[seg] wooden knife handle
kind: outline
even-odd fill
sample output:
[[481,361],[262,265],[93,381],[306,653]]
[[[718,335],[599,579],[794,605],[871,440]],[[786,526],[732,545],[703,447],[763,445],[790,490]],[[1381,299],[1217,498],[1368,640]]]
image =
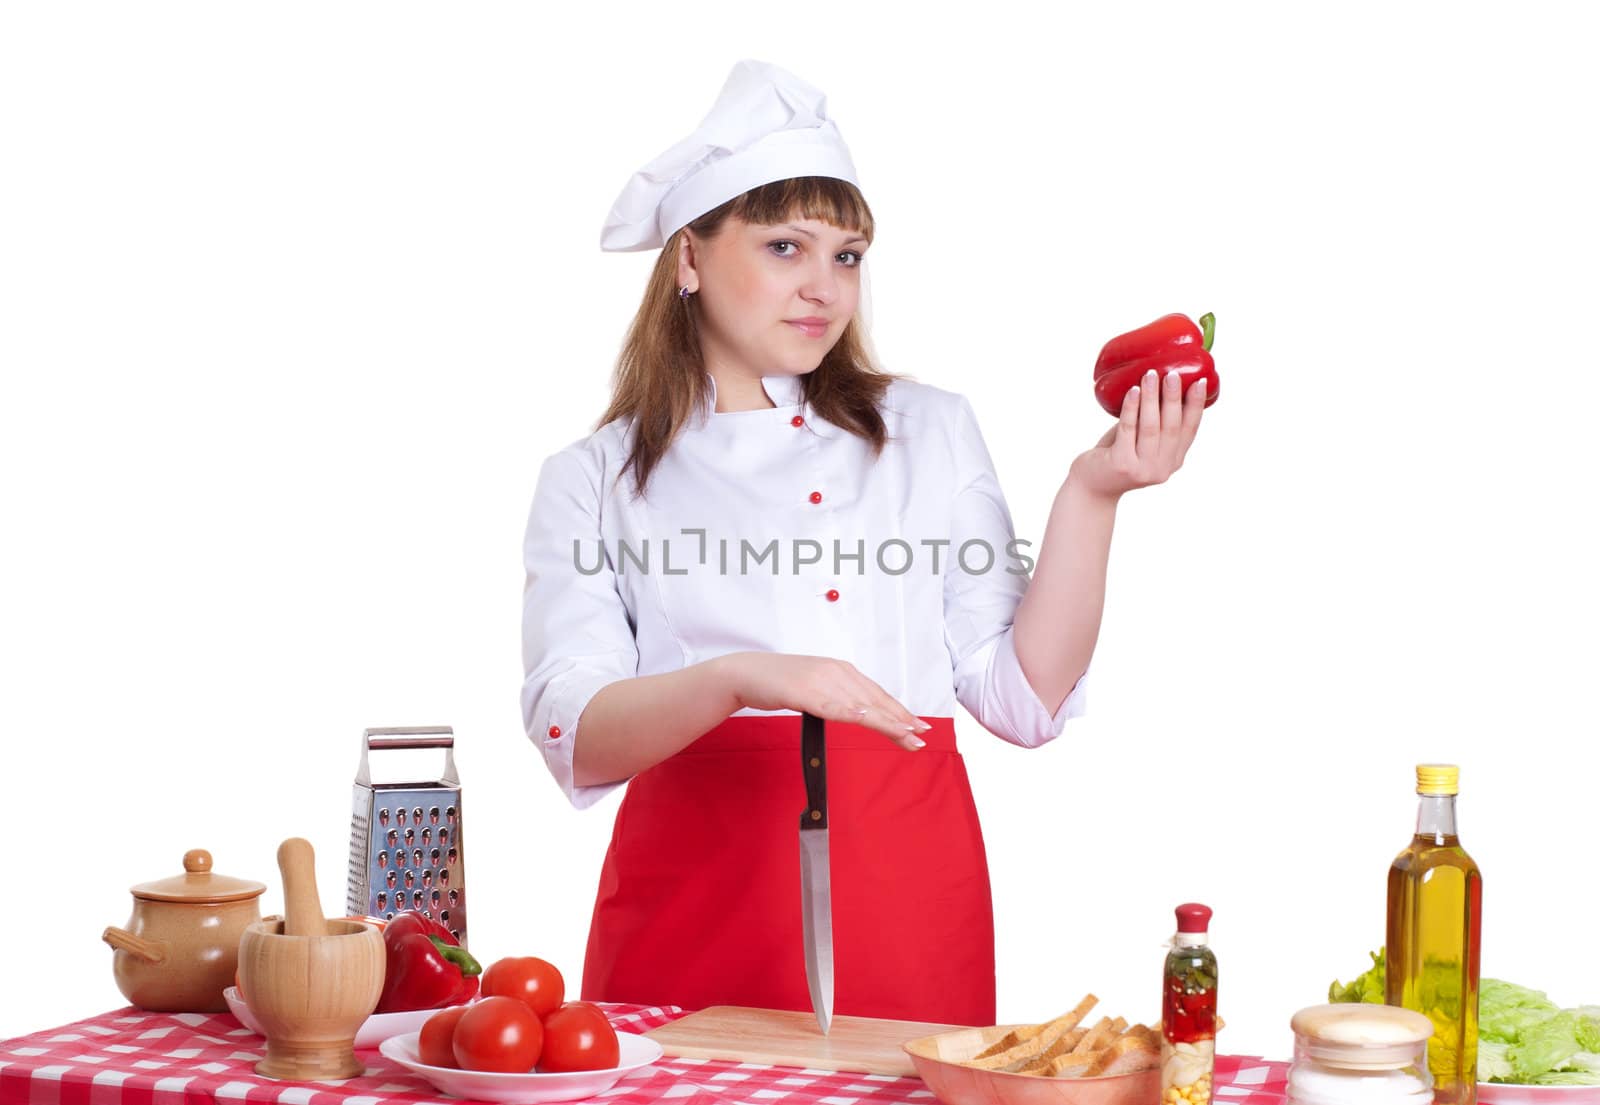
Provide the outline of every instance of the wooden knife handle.
[[801,830],[828,828],[824,721],[820,718],[803,712],[802,717],[801,748],[803,770],[807,796],[807,807],[800,820]]

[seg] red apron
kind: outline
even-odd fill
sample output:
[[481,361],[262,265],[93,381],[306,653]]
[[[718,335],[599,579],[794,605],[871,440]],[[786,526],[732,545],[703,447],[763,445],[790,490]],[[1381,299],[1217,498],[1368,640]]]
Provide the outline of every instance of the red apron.
[[[632,779],[622,800],[600,878],[584,966],[583,999],[701,1008],[723,1004],[810,1011],[802,940],[798,828],[806,800],[800,760],[800,717],[794,716],[730,717],[678,754]],[[925,749],[908,753],[872,729],[830,721],[826,727],[836,1014],[989,1026],[995,1019],[994,933],[989,880],[979,821],[951,719],[930,717]]]

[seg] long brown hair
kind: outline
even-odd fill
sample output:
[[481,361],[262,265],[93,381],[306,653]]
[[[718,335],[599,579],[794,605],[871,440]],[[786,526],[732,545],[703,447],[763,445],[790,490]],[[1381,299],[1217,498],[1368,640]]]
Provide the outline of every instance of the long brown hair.
[[[615,370],[612,400],[596,429],[620,417],[633,417],[636,437],[621,473],[633,472],[636,493],[642,497],[651,474],[685,423],[711,400],[697,330],[698,305],[694,299],[680,300],[676,281],[681,229],[666,240],[648,280],[641,305],[627,333]],[[887,430],[878,406],[894,375],[879,370],[857,312],[815,370],[801,378],[802,396],[817,415],[870,442],[876,456],[887,442]],[[828,177],[799,177],[759,186],[696,218],[687,227],[702,238],[715,237],[729,217],[761,225],[774,225],[797,217],[818,219],[873,240],[874,222],[866,202],[854,184]]]

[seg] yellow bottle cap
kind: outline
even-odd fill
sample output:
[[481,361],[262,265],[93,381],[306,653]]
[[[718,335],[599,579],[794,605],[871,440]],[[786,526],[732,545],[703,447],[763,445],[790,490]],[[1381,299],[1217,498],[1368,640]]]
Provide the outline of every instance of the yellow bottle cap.
[[1421,795],[1457,795],[1459,788],[1459,769],[1458,765],[1440,764],[1419,764],[1416,768],[1416,792]]

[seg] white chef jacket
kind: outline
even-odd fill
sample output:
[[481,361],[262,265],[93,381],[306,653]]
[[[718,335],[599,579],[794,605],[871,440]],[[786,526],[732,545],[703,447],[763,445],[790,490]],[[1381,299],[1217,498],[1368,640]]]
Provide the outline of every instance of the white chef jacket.
[[[1066,720],[1085,711],[1083,678],[1053,715],[1027,682],[1014,652],[1012,624],[1036,547],[1013,545],[1013,523],[970,403],[958,394],[902,378],[892,381],[881,405],[890,441],[876,459],[866,441],[814,414],[801,400],[799,377],[779,375],[761,379],[776,408],[716,413],[715,396],[681,431],[654,470],[644,499],[635,498],[631,472],[618,482],[631,442],[631,419],[617,419],[546,459],[539,474],[526,532],[521,706],[526,730],[572,805],[585,809],[623,783],[575,787],[571,767],[583,710],[600,688],[620,679],[672,671],[731,652],[750,650],[823,656],[849,661],[916,715],[950,717],[958,700],[988,731],[1014,744],[1033,748],[1060,735]],[[743,708],[741,715],[795,714]]]

